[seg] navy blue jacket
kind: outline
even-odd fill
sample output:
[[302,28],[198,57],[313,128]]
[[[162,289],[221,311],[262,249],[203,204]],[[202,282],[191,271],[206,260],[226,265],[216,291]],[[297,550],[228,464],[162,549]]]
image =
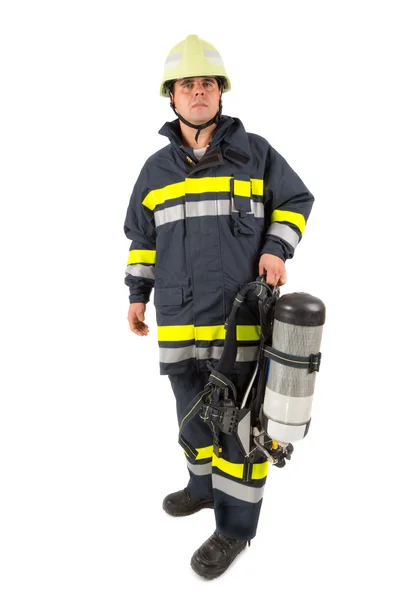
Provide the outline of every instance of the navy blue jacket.
[[[273,254],[285,260],[292,257],[295,249],[302,236],[314,199],[302,181],[284,159],[260,136],[246,132],[239,119],[223,116],[218,124],[208,150],[198,163],[192,151],[183,147],[178,120],[165,124],[159,132],[169,138],[170,143],[150,157],[144,165],[133,190],[126,216],[124,230],[131,243],[125,281],[130,290],[130,302],[148,302],[153,286],[156,311],[160,352],[160,370],[162,374],[178,374],[190,368],[205,369],[207,360],[220,358],[225,336],[224,325],[236,293],[244,284],[258,277],[258,262],[262,253]],[[247,362],[256,360],[260,335],[256,303],[251,303],[239,312],[237,362]]]

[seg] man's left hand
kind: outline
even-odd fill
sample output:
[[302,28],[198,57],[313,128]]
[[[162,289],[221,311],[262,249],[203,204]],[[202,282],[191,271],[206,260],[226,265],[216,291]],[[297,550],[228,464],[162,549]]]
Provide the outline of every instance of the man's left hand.
[[270,254],[262,254],[259,263],[259,275],[266,275],[266,283],[277,287],[281,286],[285,284],[287,280],[285,265],[284,261],[280,258],[274,255]]

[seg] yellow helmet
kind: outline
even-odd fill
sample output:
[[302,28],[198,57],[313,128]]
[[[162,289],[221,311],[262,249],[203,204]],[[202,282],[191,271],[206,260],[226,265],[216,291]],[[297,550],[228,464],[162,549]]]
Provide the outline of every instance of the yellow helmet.
[[225,92],[231,89],[230,81],[226,73],[222,59],[215,47],[206,41],[201,39],[196,35],[189,35],[182,41],[172,48],[166,60],[164,68],[164,75],[160,90],[160,95],[169,98],[169,90],[165,83],[178,79],[201,76],[209,76],[223,79],[223,91]]

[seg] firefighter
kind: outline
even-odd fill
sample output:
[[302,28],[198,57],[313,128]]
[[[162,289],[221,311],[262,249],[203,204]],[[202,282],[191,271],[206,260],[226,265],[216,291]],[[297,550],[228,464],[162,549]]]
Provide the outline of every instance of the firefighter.
[[[125,281],[130,290],[128,319],[130,328],[138,336],[146,336],[145,309],[153,288],[156,311],[161,374],[168,375],[176,401],[178,421],[191,401],[206,385],[212,366],[221,356],[226,332],[224,326],[236,294],[244,284],[264,273],[268,284],[279,287],[286,283],[285,261],[291,258],[302,236],[314,199],[302,181],[284,159],[263,137],[247,132],[240,120],[222,114],[222,94],[232,89],[220,55],[214,46],[195,35],[190,35],[171,50],[166,60],[160,94],[168,99],[177,119],[165,124],[159,132],[171,142],[146,160],[134,187],[127,212],[124,230],[131,242]],[[188,426],[184,435],[196,452],[185,451],[189,480],[184,489],[170,494],[164,499],[163,509],[172,516],[190,515],[204,508],[214,508],[217,530],[192,554],[191,567],[203,578],[212,579],[222,574],[256,534],[268,466],[266,458],[245,471],[243,453],[233,436],[221,435],[219,447],[214,447],[211,429],[197,415]],[[257,357],[260,335],[257,303],[250,302],[240,313],[237,329],[238,346],[235,367],[231,377],[240,395],[245,389]]]

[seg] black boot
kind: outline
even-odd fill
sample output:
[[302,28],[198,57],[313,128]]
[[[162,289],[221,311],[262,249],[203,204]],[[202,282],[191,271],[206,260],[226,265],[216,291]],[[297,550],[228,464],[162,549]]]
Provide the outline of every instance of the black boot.
[[185,489],[168,495],[164,499],[163,504],[163,508],[170,516],[187,516],[197,512],[204,508],[214,508],[214,502],[213,498],[205,499],[199,499],[191,496],[186,487]]
[[197,574],[209,580],[217,577],[224,573],[237,556],[246,546],[248,540],[237,540],[229,538],[219,532],[215,531],[198,549],[193,555],[191,561],[191,566]]

